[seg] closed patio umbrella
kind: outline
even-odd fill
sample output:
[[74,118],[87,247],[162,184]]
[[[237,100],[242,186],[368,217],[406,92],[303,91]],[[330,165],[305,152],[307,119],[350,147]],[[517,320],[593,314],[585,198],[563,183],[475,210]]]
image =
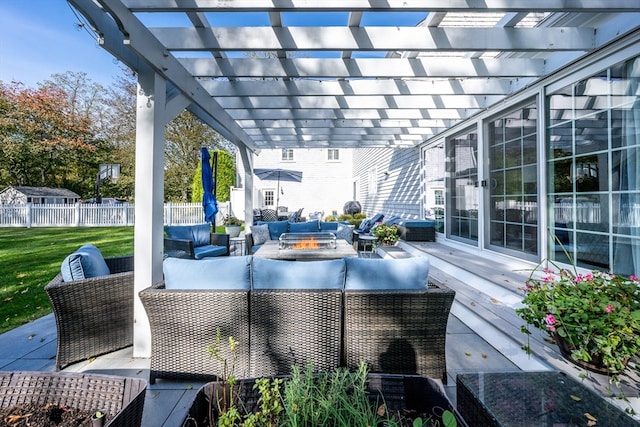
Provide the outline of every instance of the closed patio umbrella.
[[302,178],[302,172],[293,170],[283,169],[270,169],[258,168],[254,170],[254,174],[262,180],[277,180],[277,188],[276,193],[277,195],[276,208],[279,204],[280,186],[280,181],[301,182]]
[[[215,216],[218,211],[218,207],[217,200],[215,196],[215,178],[213,174],[211,163],[211,158],[208,150],[205,146],[201,148],[202,166],[202,175],[203,197],[202,203],[204,212],[204,218],[205,222],[212,223],[215,228]],[[214,164],[217,159],[214,158]]]

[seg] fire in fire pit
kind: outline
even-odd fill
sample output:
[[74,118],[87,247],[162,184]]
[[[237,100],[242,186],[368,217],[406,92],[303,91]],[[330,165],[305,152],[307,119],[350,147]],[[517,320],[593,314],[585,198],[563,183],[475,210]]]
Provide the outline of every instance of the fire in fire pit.
[[300,250],[334,249],[336,248],[336,238],[334,234],[329,232],[318,232],[314,233],[283,233],[279,239],[279,249]]
[[317,249],[321,248],[316,238],[312,237],[311,238],[302,240],[298,242],[293,244],[290,249]]

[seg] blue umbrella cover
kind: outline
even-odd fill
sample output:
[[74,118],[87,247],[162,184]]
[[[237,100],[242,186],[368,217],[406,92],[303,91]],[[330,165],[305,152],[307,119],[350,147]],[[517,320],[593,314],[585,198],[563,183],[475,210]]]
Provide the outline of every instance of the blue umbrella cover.
[[201,147],[202,167],[202,175],[203,197],[202,203],[204,212],[204,216],[205,222],[215,223],[215,216],[218,211],[218,207],[217,200],[214,193],[214,179],[212,171],[211,160],[210,154],[206,147]]

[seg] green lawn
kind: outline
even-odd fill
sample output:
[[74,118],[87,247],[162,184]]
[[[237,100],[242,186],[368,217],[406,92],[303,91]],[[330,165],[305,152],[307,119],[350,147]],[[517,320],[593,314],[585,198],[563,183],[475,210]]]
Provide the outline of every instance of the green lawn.
[[84,244],[90,243],[96,245],[105,257],[133,254],[134,227],[97,227],[89,228],[0,228],[0,334],[51,312],[51,306],[44,290],[45,285],[60,271],[60,265],[66,256]]

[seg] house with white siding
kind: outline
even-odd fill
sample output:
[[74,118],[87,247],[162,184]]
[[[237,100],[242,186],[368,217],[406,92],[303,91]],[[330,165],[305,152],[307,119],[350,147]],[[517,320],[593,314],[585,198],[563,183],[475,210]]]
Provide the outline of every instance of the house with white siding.
[[0,191],[0,204],[25,204],[29,203],[40,204],[72,204],[77,203],[80,199],[79,195],[67,189],[59,188],[36,187],[24,186],[10,186]]

